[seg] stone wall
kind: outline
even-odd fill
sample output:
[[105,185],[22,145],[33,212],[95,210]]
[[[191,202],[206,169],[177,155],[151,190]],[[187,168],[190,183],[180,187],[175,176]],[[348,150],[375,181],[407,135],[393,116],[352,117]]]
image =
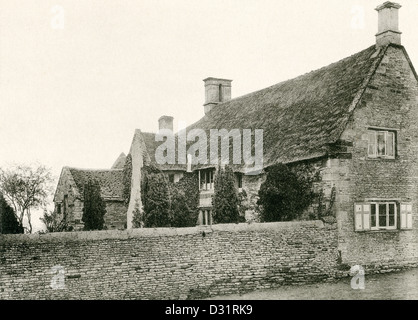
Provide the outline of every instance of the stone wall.
[[126,229],[127,225],[127,206],[121,201],[106,201],[106,213],[104,217],[105,222],[105,226],[109,229]]
[[[418,261],[418,159],[417,155],[418,145],[418,90],[417,81],[402,48],[390,46],[386,54],[367,87],[359,103],[347,128],[340,139],[352,144],[346,149],[351,155],[351,160],[343,159],[332,159],[328,171],[331,180],[339,178],[336,202],[338,206],[339,249],[342,255],[343,262],[349,263],[397,265],[405,261]],[[387,230],[358,232],[354,231],[354,203],[359,202],[368,202],[372,199],[393,201],[399,204],[405,202],[412,203],[413,215],[413,230]],[[374,159],[368,157],[368,136],[367,131],[369,127],[378,128],[388,128],[396,131],[396,159]]]
[[[338,268],[337,235],[335,226],[325,225],[320,221],[299,222],[236,224],[174,229],[142,229],[61,233],[38,235],[0,235],[0,299],[194,299],[223,294],[230,294],[275,287],[280,285],[330,280],[341,274]],[[66,286],[62,289],[51,289],[51,280]]]
[[[110,201],[105,201],[106,207],[106,213],[104,217],[105,223],[105,227],[108,229],[126,229],[127,219],[127,207],[123,201]],[[84,224],[82,220],[83,212],[83,207],[84,205],[82,201],[77,198],[70,207],[71,209],[70,213],[68,217],[69,223],[68,225],[73,227],[73,230],[78,231],[83,230]]]

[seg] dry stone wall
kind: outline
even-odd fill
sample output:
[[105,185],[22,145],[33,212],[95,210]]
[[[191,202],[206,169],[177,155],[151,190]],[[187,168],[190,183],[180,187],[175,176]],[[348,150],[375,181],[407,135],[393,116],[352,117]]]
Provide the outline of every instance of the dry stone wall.
[[290,284],[332,280],[342,274],[338,269],[337,231],[335,225],[325,225],[320,221],[216,225],[209,227],[116,230],[60,233],[40,235],[0,235],[0,299],[198,299],[216,295],[238,293]]

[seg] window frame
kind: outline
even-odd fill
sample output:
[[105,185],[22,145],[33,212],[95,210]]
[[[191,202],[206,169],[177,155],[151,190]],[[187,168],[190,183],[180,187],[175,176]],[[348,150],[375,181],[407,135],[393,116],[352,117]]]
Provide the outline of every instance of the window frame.
[[211,168],[206,168],[208,169],[204,169],[198,170],[199,186],[199,190],[202,191],[209,191],[214,189],[214,181],[215,169]]
[[[397,130],[393,129],[381,128],[375,128],[369,127],[367,129],[368,143],[367,152],[368,158],[373,159],[396,159],[397,153]],[[378,135],[382,133],[384,134],[385,155],[378,155]],[[393,136],[392,143],[392,151],[393,155],[387,155],[388,149],[388,138],[389,132]],[[370,135],[372,132],[374,135],[374,152],[372,155],[370,152]]]
[[[370,207],[370,230],[374,231],[379,230],[394,230],[398,229],[398,206],[399,204],[395,201],[371,201],[370,203],[369,201]],[[386,205],[386,226],[380,226],[379,220],[380,212],[379,213],[380,208],[379,208],[382,204]],[[394,204],[394,226],[389,226],[389,218],[390,204]],[[376,214],[376,226],[372,227],[372,205],[376,206],[375,216]]]
[[240,172],[236,172],[235,174],[236,184],[238,191],[241,192],[243,187],[243,174]]

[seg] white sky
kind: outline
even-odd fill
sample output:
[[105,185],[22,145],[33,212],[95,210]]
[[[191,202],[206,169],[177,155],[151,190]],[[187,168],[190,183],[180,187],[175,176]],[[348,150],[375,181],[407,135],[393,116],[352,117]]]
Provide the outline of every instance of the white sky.
[[[172,115],[175,121],[185,121],[189,124],[203,117],[204,88],[202,79],[210,76],[232,79],[232,96],[237,97],[330,64],[366,48],[374,44],[377,30],[377,12],[373,9],[385,0],[297,0],[293,1],[273,0],[84,0],[0,0],[0,168],[17,161],[27,163],[37,161],[51,167],[54,175],[58,176],[63,166],[87,168],[109,168],[121,152],[128,152],[135,128],[156,132],[160,115]],[[418,1],[401,0],[400,25],[402,41],[414,63],[418,66],[418,41],[416,35],[418,16]],[[52,28],[57,12],[50,10],[58,4],[64,11],[64,29]]]

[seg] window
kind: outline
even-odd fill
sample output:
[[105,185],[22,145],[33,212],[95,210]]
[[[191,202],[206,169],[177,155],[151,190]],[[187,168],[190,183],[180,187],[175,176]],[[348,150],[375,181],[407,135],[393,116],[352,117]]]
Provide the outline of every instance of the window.
[[396,224],[397,208],[396,203],[392,202],[380,202],[376,203],[370,203],[370,217],[371,219],[370,224],[371,230],[388,229],[396,229]]
[[377,202],[361,203],[355,203],[355,216],[354,218],[356,231],[375,230],[407,229],[412,229],[412,204],[399,203],[392,201],[375,201]]
[[240,192],[243,186],[242,173],[236,173],[236,176],[237,186],[239,190]]
[[396,154],[396,148],[395,150],[396,142],[396,133],[393,131],[383,131],[379,130],[369,129],[368,132],[368,156],[371,158],[385,158],[394,159]]
[[200,190],[212,190],[214,187],[214,169],[205,169],[203,170],[199,170],[199,182]]
[[199,225],[212,225],[212,210],[201,210],[199,214]]
[[61,205],[59,202],[56,207],[56,210],[57,214],[61,214]]

